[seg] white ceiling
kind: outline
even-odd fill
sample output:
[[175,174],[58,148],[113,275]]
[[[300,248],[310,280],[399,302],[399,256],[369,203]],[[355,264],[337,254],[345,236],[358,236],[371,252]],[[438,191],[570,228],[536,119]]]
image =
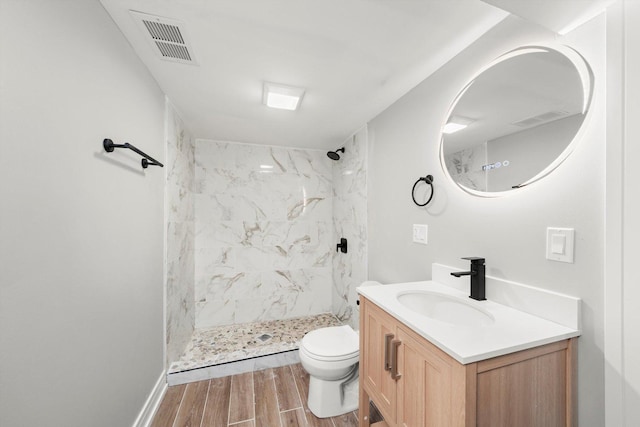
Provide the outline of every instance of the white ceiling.
[[566,33],[599,14],[616,0],[497,0],[482,0],[485,2],[508,11],[513,14],[535,23],[542,25],[557,33],[562,34]]
[[[100,0],[175,107],[195,138],[224,140],[305,148],[333,149],[339,147],[344,140],[507,16],[509,12],[558,32],[591,17],[605,8],[613,0],[204,0]],[[160,59],[131,14],[130,10],[182,21],[198,65],[187,65]],[[270,109],[262,104],[262,88],[265,81],[307,88],[300,110],[294,112]]]
[[[505,17],[508,13],[477,0],[138,0],[100,0],[179,112],[187,127],[196,138],[225,140],[294,147],[328,149],[337,147],[354,132],[402,96]],[[128,10],[133,10],[183,21],[197,64],[188,65],[162,60],[154,52]],[[294,112],[270,109],[262,104],[262,87],[264,80],[307,88],[300,110]]]

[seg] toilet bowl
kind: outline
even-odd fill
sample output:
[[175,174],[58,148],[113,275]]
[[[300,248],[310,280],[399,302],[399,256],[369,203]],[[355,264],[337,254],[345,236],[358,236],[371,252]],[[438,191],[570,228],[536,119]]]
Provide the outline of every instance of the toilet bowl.
[[359,350],[359,335],[348,325],[323,328],[312,331],[306,334],[300,343],[299,354],[302,366],[310,375],[308,399],[308,406],[312,413],[319,418],[333,417],[355,410],[358,406],[358,372]]

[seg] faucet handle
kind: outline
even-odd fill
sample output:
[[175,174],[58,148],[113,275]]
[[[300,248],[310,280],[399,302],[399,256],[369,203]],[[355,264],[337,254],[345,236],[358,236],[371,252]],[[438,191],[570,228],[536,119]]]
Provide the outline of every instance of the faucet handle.
[[477,257],[464,257],[460,259],[462,259],[471,261],[471,264],[483,265],[485,262],[485,258]]

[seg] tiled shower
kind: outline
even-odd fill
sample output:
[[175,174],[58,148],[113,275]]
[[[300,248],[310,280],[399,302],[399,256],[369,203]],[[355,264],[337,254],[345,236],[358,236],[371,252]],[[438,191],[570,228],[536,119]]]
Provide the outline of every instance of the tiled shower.
[[[175,361],[185,349],[194,331],[218,326],[286,319],[331,312],[344,322],[357,327],[356,287],[366,279],[366,127],[345,141],[345,152],[339,161],[330,160],[324,150],[308,150],[230,142],[193,139],[171,105],[167,102],[167,178],[166,203],[167,363]],[[335,252],[340,236],[349,239],[348,254]]]
[[321,151],[303,150],[224,142],[197,140],[195,149],[196,155],[195,216],[196,220],[195,253],[196,328],[296,317],[331,311],[332,203],[332,177],[330,160]]

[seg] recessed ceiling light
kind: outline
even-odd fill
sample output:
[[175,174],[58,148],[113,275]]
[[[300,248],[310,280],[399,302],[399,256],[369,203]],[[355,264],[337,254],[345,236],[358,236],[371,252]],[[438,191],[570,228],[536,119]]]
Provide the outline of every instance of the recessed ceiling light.
[[289,110],[296,110],[299,106],[305,92],[305,89],[267,82],[264,82],[263,93],[263,103],[269,107],[273,108]]
[[445,125],[443,129],[443,133],[447,134],[451,134],[463,129],[467,127],[467,125],[453,122],[450,122]]
[[442,129],[442,132],[446,134],[451,134],[467,127],[473,120],[466,118],[458,116],[452,116]]

